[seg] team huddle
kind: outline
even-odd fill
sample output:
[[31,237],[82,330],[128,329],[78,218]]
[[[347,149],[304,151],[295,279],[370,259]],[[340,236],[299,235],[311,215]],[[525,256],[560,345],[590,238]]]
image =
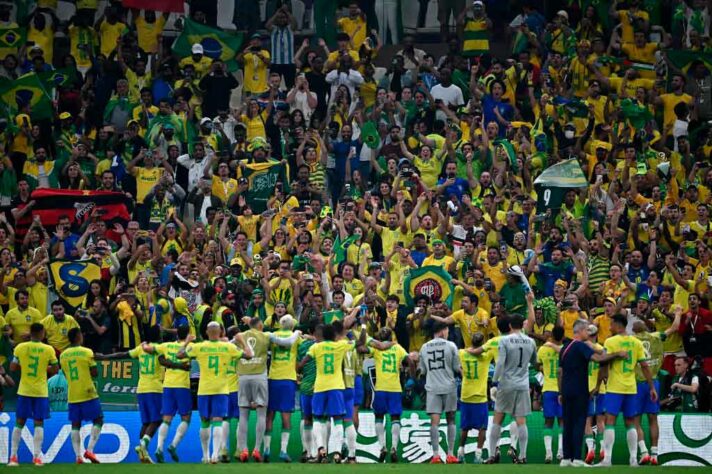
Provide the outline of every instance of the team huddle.
[[[82,345],[83,335],[77,327],[68,331],[69,346],[58,357],[52,346],[43,343],[46,331],[40,322],[30,325],[29,341],[17,344],[9,370],[20,371],[15,427],[12,433],[9,466],[17,466],[21,433],[28,419],[34,421],[33,464],[42,466],[43,421],[49,417],[47,377],[62,368],[68,384],[68,417],[72,427],[71,439],[77,462],[99,463],[94,451],[102,429],[103,413],[93,379],[97,376],[96,360],[131,357],[139,362],[137,398],[142,424],[137,454],[142,463],[154,463],[147,449],[156,432],[155,461],[164,463],[164,449],[176,463],[179,459],[179,446],[188,429],[193,408],[190,384],[191,360],[196,362],[200,373],[197,395],[203,463],[229,462],[231,454],[241,462],[269,462],[274,418],[278,411],[282,417],[279,460],[291,463],[287,449],[298,390],[301,414],[302,462],[356,462],[358,411],[364,399],[363,363],[367,357],[374,360],[375,380],[372,403],[381,461],[398,462],[403,387],[414,383],[418,372],[425,382],[426,410],[431,419],[430,441],[433,452],[431,463],[463,463],[468,432],[478,431],[474,463],[497,463],[500,459],[499,444],[505,417],[511,418],[509,455],[515,463],[526,463],[528,439],[527,417],[532,410],[530,368],[540,368],[544,378],[542,400],[545,428],[546,463],[553,462],[552,441],[555,421],[582,436],[559,436],[557,459],[564,465],[581,465],[584,426],[570,426],[568,410],[588,411],[585,429],[586,463],[592,463],[596,456],[595,432],[602,436],[599,458],[602,465],[610,465],[615,435],[614,427],[618,414],[624,415],[631,464],[646,463],[657,464],[657,390],[653,380],[663,352],[653,350],[665,335],[640,331],[628,336],[626,316],[614,315],[605,345],[596,343],[596,327],[583,320],[576,322],[568,335],[558,325],[540,348],[526,333],[535,326],[534,294],[526,292],[528,318],[513,315],[497,318],[499,335],[488,339],[481,331],[470,334],[464,350],[448,340],[449,328],[445,321],[434,321],[431,339],[417,352],[407,353],[386,326],[369,338],[365,321],[359,321],[358,308],[342,320],[295,329],[296,321],[291,315],[282,316],[278,332],[264,332],[260,318],[249,319],[249,329],[242,332],[214,321],[207,324],[206,339],[198,342],[185,325],[178,329],[176,342],[161,342],[159,330],[148,332],[143,343],[127,352],[108,355],[96,354]],[[642,414],[648,415],[652,438],[649,452],[638,423]],[[256,411],[255,444],[251,452],[247,449],[250,410]],[[446,455],[441,458],[439,424],[444,412],[447,426]],[[83,421],[93,422],[87,447],[82,446],[80,431]],[[238,420],[235,446],[230,449],[230,420]],[[172,440],[165,446],[174,416],[181,418]],[[494,415],[487,440],[489,398],[494,401]],[[390,449],[386,441],[385,416],[390,418],[391,436]],[[583,358],[585,371],[570,368],[578,356]],[[460,412],[460,441],[457,447],[456,411]],[[490,385],[489,374],[492,363],[496,364]],[[569,375],[563,384],[562,369]]]

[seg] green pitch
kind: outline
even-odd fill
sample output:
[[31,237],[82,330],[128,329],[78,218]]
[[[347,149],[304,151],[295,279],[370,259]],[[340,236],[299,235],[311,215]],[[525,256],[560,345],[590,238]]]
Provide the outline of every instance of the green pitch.
[[[489,474],[510,474],[514,471],[530,474],[548,474],[565,469],[568,473],[576,469],[579,473],[582,468],[560,468],[555,465],[537,465],[529,464],[525,466],[515,465],[506,461],[498,465],[435,465],[423,464],[415,465],[403,464],[323,465],[301,464],[297,463],[287,464],[280,463],[258,464],[252,463],[244,464],[236,463],[205,466],[193,464],[175,464],[171,463],[160,465],[120,464],[121,474],[194,474],[196,467],[204,472],[233,473],[239,470],[240,474],[294,474],[301,473],[336,474],[346,470],[371,474],[384,471],[393,474],[426,474],[444,473],[448,471],[470,472],[474,469],[485,471]],[[115,464],[78,466],[67,464],[45,465],[43,471],[55,474],[107,474],[116,470],[119,466]],[[696,468],[688,467],[647,467],[633,468],[626,466],[615,466],[605,469],[606,474],[626,474],[639,473],[641,469],[645,471],[658,471],[662,474],[671,474],[679,472],[693,473]],[[15,470],[24,471],[37,469],[30,465],[25,465]],[[6,467],[4,471],[11,472]]]

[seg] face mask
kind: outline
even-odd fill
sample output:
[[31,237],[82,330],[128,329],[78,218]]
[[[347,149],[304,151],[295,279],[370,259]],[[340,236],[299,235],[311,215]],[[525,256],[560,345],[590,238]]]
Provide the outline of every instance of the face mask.
[[565,137],[570,140],[571,139],[573,139],[575,135],[575,132],[571,130],[566,130],[564,133]]

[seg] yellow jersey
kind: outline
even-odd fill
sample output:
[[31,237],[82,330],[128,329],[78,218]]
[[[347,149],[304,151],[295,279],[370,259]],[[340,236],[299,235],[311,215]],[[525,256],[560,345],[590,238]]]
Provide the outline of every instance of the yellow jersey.
[[226,395],[230,393],[227,374],[228,370],[231,366],[232,359],[236,357],[240,359],[244,352],[236,347],[233,343],[220,341],[204,341],[202,342],[189,345],[186,352],[191,359],[195,359],[198,363],[200,368],[200,377],[198,391],[198,395],[218,395],[222,394]]
[[491,351],[493,356],[492,359],[493,362],[496,362],[498,355],[498,345],[499,339],[503,336],[495,336],[484,343],[482,347],[486,351]]
[[[296,381],[296,373],[297,353],[299,346],[303,340],[299,337],[295,343],[288,347],[280,346],[274,343],[271,346],[271,364],[268,378],[274,380],[291,380]],[[292,336],[292,331],[286,330],[279,330],[274,333],[276,337],[284,338],[288,338]]]
[[[600,363],[590,360],[588,367],[588,383],[589,393],[595,389],[597,383],[600,367]],[[599,393],[604,394],[606,393],[606,386],[605,381],[601,383],[599,389]],[[597,343],[594,343],[595,348],[598,350],[603,350],[603,346]]]
[[146,196],[157,183],[162,176],[165,168],[154,167],[150,168],[140,167],[134,167],[132,173],[132,175],[136,178],[137,194],[136,199],[138,203],[143,203]]
[[30,327],[33,323],[42,321],[44,316],[35,308],[29,305],[26,310],[21,310],[17,307],[9,310],[5,316],[6,323],[12,328],[12,339],[15,344],[18,344],[27,339],[22,337],[24,336],[29,337]]
[[[166,368],[163,383],[163,388],[190,388],[190,375],[189,371],[177,369]],[[177,356],[183,346],[183,342],[167,342],[153,346],[154,347],[156,354],[163,357],[167,360],[176,363],[180,361]]]
[[54,349],[49,345],[39,342],[30,341],[21,343],[15,347],[13,357],[19,364],[21,368],[20,384],[16,393],[21,396],[44,398],[48,397],[47,378],[47,368],[58,363]]
[[611,336],[611,332],[610,328],[611,324],[611,318],[605,314],[596,317],[593,322],[598,328],[598,341],[604,341]]
[[63,321],[58,322],[52,314],[47,316],[39,322],[44,326],[46,335],[47,342],[56,349],[61,352],[70,345],[68,337],[69,330],[73,328],[79,328],[79,325],[73,317],[69,315],[65,315]]
[[458,326],[462,335],[464,343],[467,348],[471,347],[471,343],[472,337],[475,333],[480,332],[487,337],[488,331],[488,325],[489,315],[483,308],[478,308],[475,314],[467,314],[464,309],[458,310],[452,314],[452,318]]
[[238,222],[240,226],[240,230],[247,234],[247,239],[252,242],[257,242],[257,227],[260,220],[260,216],[250,215],[252,216],[246,216],[242,215],[237,217]]
[[375,390],[383,392],[394,392],[398,393],[402,392],[400,380],[400,367],[402,362],[408,355],[407,351],[399,344],[395,344],[388,349],[383,351],[370,348],[370,354],[374,360],[374,364],[376,372],[376,383]]
[[158,363],[158,354],[151,354],[144,351],[140,344],[128,352],[130,358],[139,360],[139,380],[137,388],[137,393],[162,393],[163,387],[164,368]]
[[107,20],[103,20],[99,27],[100,39],[100,53],[107,57],[116,49],[117,41],[123,32],[127,30],[127,27],[124,23],[118,22],[112,25]]
[[314,385],[314,393],[324,392],[334,390],[343,390],[345,387],[343,377],[343,361],[346,353],[353,349],[353,343],[347,340],[341,340],[337,341],[322,341],[311,346],[306,354],[315,361],[316,369],[316,379]]
[[237,354],[230,358],[226,368],[226,374],[228,389],[229,393],[231,393],[239,391],[239,376],[237,372],[238,363],[241,358],[241,354],[238,358]]
[[354,48],[359,48],[365,41],[368,29],[366,23],[360,15],[353,19],[350,17],[343,17],[338,20],[337,24],[340,30],[349,35],[352,44]]
[[237,192],[239,182],[235,178],[230,178],[229,177],[227,181],[223,181],[219,176],[212,176],[212,182],[211,191],[212,195],[220,199],[224,203],[222,204],[227,204],[228,200],[233,194]]
[[448,271],[451,266],[455,261],[453,257],[446,255],[440,258],[436,258],[434,254],[432,254],[424,259],[422,263],[421,267],[430,266],[437,266],[442,268]]
[[[267,79],[268,65],[255,53],[248,51],[243,55],[244,67],[244,75],[243,90],[254,95],[268,91],[268,83]],[[270,53],[266,50],[260,50],[259,54],[266,59],[270,60]]]
[[558,387],[557,376],[559,365],[559,353],[553,348],[546,346],[541,346],[537,353],[537,357],[542,365],[542,371],[544,378],[542,392],[559,392]]
[[165,24],[165,18],[161,15],[157,14],[154,23],[148,23],[142,15],[138,15],[135,20],[135,24],[137,32],[139,47],[149,54],[158,52],[159,38],[163,31]]
[[68,386],[68,403],[79,403],[98,398],[98,395],[91,372],[92,368],[96,367],[93,350],[80,346],[73,346],[66,349],[60,356],[60,365],[65,375]]
[[489,368],[495,354],[493,350],[488,350],[479,355],[475,355],[471,354],[462,348],[459,352],[459,357],[462,368],[462,378],[461,395],[460,400],[467,403],[480,403],[487,402],[488,398],[487,393]]
[[635,374],[635,368],[638,363],[645,360],[644,348],[642,342],[633,336],[625,335],[616,335],[607,339],[604,344],[604,348],[609,354],[622,351],[628,352],[628,359],[615,359],[609,363],[609,370],[607,386],[608,393],[629,394],[637,394],[637,386]]

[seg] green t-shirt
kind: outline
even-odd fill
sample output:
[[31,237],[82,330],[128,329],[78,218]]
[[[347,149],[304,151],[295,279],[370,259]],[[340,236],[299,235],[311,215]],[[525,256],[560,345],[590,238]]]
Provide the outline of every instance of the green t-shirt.
[[527,306],[525,294],[523,290],[523,286],[520,284],[512,285],[508,282],[504,284],[499,292],[501,299],[504,303],[507,313],[514,313],[525,317],[527,312],[526,308]]
[[68,385],[64,373],[60,370],[58,373],[50,378],[47,383],[48,387],[48,394],[50,407],[51,411],[68,411]]
[[[663,357],[663,342],[665,339],[665,333],[661,332],[654,332],[652,333],[646,332],[635,334],[635,337],[643,343],[645,358],[653,379],[657,378],[658,373],[662,365]],[[640,382],[646,380],[639,365],[636,365],[635,371],[636,375],[636,381]]]
[[[299,388],[302,395],[313,395],[316,376],[316,365],[314,360],[310,360],[303,368]],[[299,347],[297,353],[297,360],[300,361],[307,355],[309,348],[316,342],[312,340],[305,340]]]

